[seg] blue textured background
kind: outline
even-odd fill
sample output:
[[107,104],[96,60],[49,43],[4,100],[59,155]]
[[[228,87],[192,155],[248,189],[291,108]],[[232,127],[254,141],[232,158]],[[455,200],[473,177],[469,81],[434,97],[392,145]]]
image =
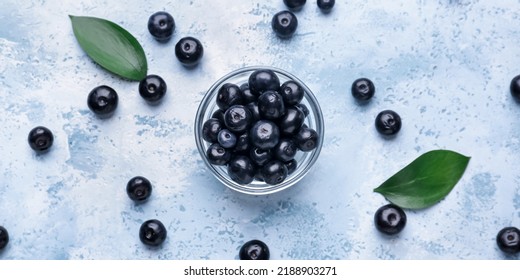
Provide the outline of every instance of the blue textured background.
[[[338,1],[331,14],[323,15],[312,0],[297,14],[299,25],[296,35],[289,40],[279,40],[270,29],[272,15],[285,8],[282,1],[151,1],[26,1],[2,0],[0,35],[0,224],[8,229],[12,240],[0,254],[0,259],[236,259],[240,245],[256,237],[270,245],[272,259],[519,259],[499,252],[494,241],[497,231],[508,225],[520,226],[520,105],[509,95],[509,82],[520,73],[520,2],[516,0],[489,1],[467,0]],[[325,119],[326,133],[321,156],[307,177],[291,189],[270,196],[255,197],[237,193],[220,184],[206,169],[196,149],[193,133],[194,114],[206,90],[221,76],[242,66],[269,65],[288,70],[305,81],[318,97]],[[371,190],[423,152],[438,148],[451,149],[472,157],[468,169],[451,194],[439,204],[421,211],[407,211],[409,222],[401,234],[391,237],[381,236],[373,226],[373,213],[387,201]],[[167,95],[161,106],[149,107],[138,94],[137,83],[116,78],[92,62],[80,48],[73,35],[68,14],[102,17],[116,22],[135,35],[146,51],[150,73],[162,75],[169,86]],[[104,83],[119,92],[120,105],[112,119],[99,120],[88,109],[85,98],[91,89]],[[185,70],[174,57],[174,45],[181,37],[190,35],[199,38],[206,49],[202,63],[193,70]],[[146,27],[148,16],[162,9],[174,15],[177,26],[173,39],[165,45],[153,40]],[[153,218],[161,219],[168,229],[168,239],[160,249],[150,249],[141,244],[137,235],[141,222]],[[375,115],[386,108],[400,113],[404,125],[397,138],[389,140],[380,137],[373,126]],[[42,156],[35,155],[26,143],[28,131],[38,124],[51,128],[56,138],[51,152]],[[144,205],[134,205],[124,191],[128,180],[137,174],[149,178],[154,186],[152,198]],[[352,81],[365,75],[376,84],[376,95],[367,106],[359,106],[349,93]]]

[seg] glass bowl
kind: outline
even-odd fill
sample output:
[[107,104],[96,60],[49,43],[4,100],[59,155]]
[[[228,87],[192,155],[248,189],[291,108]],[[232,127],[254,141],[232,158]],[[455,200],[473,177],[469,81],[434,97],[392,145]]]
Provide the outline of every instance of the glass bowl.
[[[236,191],[248,194],[259,195],[274,193],[290,187],[294,185],[306,175],[316,161],[320,153],[323,141],[324,133],[324,126],[322,113],[317,100],[311,90],[299,79],[295,76],[283,70],[271,67],[261,66],[256,66],[252,67],[247,67],[236,70],[222,77],[211,86],[200,103],[195,120],[195,139],[198,150],[204,162],[218,180],[228,187]],[[209,119],[218,108],[216,102],[216,98],[219,88],[226,83],[232,83],[239,86],[244,83],[247,83],[250,74],[259,69],[268,69],[274,71],[280,80],[280,85],[289,80],[297,81],[304,90],[304,95],[303,99],[300,103],[306,105],[309,110],[309,113],[304,122],[308,127],[313,129],[318,133],[319,141],[316,148],[308,152],[298,151],[294,158],[297,162],[297,167],[295,171],[288,175],[284,181],[275,185],[271,185],[255,179],[251,183],[246,185],[237,183],[231,179],[227,172],[227,166],[214,165],[209,162],[206,156],[206,152],[211,143],[205,141],[202,137],[202,128],[205,121]]]

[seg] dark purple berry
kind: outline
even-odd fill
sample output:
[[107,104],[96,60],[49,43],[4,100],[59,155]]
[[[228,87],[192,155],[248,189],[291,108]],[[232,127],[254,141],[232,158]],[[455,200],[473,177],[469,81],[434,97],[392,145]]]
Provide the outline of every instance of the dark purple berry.
[[9,235],[7,230],[2,226],[0,226],[0,250],[4,249],[6,247],[9,242]]
[[297,82],[290,80],[282,84],[280,90],[280,94],[282,97],[286,106],[292,105],[296,105],[300,103],[304,96],[304,90]]
[[278,91],[280,87],[280,82],[278,77],[274,71],[267,69],[260,69],[255,71],[249,76],[248,80],[249,88],[253,94],[258,96],[262,93],[269,90]]
[[260,166],[261,166],[268,162],[272,157],[271,150],[266,150],[254,147],[255,148],[250,149],[250,154],[249,156],[251,160],[255,165]]
[[173,17],[168,13],[163,11],[159,11],[151,15],[148,21],[148,29],[150,33],[157,41],[161,42],[165,42],[169,40],[172,36],[175,29],[175,22]]
[[511,94],[515,99],[520,101],[520,75],[516,75],[512,80],[510,86],[510,92]]
[[299,10],[306,4],[306,0],[283,0],[284,4],[289,8],[295,10]]
[[254,178],[255,180],[263,182],[264,181],[262,176],[261,173],[261,169],[259,168],[257,168],[255,174]]
[[144,222],[141,226],[139,232],[139,237],[142,243],[149,246],[158,246],[162,244],[165,240],[167,236],[167,231],[164,225],[159,220],[153,219]]
[[142,202],[146,200],[151,196],[152,190],[152,185],[150,181],[144,177],[140,176],[136,176],[129,180],[127,184],[126,189],[127,194],[131,200],[135,201]]
[[268,162],[262,167],[261,168],[261,175],[264,180],[267,184],[274,185],[281,183],[286,179],[288,172],[286,165],[282,162],[278,160],[273,160]]
[[244,83],[239,87],[241,92],[242,92],[243,104],[247,104],[253,102],[254,102],[257,100],[257,96],[254,94],[252,92],[249,88],[249,87],[248,83]]
[[91,111],[95,113],[98,117],[105,118],[112,116],[117,107],[118,103],[118,95],[114,89],[110,87],[105,85],[100,86],[96,87],[88,94],[87,104]]
[[229,149],[235,147],[235,146],[237,143],[237,139],[236,135],[232,133],[229,129],[222,129],[218,134],[218,135],[217,139],[219,144],[224,148]]
[[219,120],[223,125],[224,123],[224,116],[225,110],[220,109],[216,109],[218,110],[214,111],[211,117],[211,118],[215,118]]
[[293,36],[297,29],[298,25],[298,21],[296,16],[290,11],[283,11],[276,13],[273,17],[271,24],[273,30],[277,36],[283,39],[289,38]]
[[246,156],[241,155],[237,155],[232,158],[228,164],[228,169],[227,167],[228,174],[232,180],[239,184],[248,184],[252,182],[254,178],[256,171],[254,166],[251,160]]
[[297,107],[289,107],[286,111],[285,115],[282,116],[278,122],[279,127],[282,134],[287,135],[292,135],[299,131],[303,124],[305,120],[305,114]]
[[319,136],[317,132],[313,129],[305,126],[302,126],[302,127],[296,134],[293,139],[300,150],[305,152],[310,151],[314,149],[318,146],[319,142]]
[[298,108],[304,113],[305,118],[306,117],[310,114],[310,112],[308,108],[305,104],[301,103],[294,106]]
[[372,81],[366,78],[359,78],[353,82],[351,89],[352,96],[357,100],[360,101],[367,101],[373,97],[375,92],[375,87]]
[[253,122],[260,120],[261,118],[259,109],[258,104],[257,102],[253,102],[249,103],[245,106],[248,108],[252,115],[252,118]]
[[242,93],[240,89],[237,85],[230,83],[224,83],[217,92],[216,103],[219,108],[223,110],[227,110],[230,106],[235,105],[243,104],[243,98]]
[[294,158],[298,150],[298,148],[294,142],[293,140],[284,138],[279,141],[279,142],[273,149],[274,156],[278,159],[284,162],[288,162]]
[[520,230],[515,227],[505,227],[497,233],[496,241],[499,248],[502,251],[509,254],[513,254],[520,253]]
[[391,110],[384,110],[377,115],[375,121],[375,125],[378,132],[383,135],[388,136],[392,136],[396,134],[400,131],[402,124],[400,116],[395,112]]
[[205,141],[209,142],[214,143],[218,141],[218,133],[224,128],[223,126],[224,124],[216,118],[210,118],[204,122],[202,129],[202,136]]
[[228,150],[224,148],[218,143],[212,143],[208,148],[206,152],[206,155],[208,160],[211,164],[218,165],[223,165],[227,164],[230,160],[232,156],[232,153]]
[[197,65],[203,57],[204,51],[203,47],[201,43],[198,39],[191,37],[184,37],[178,41],[175,47],[175,54],[178,60],[186,67],[193,67]]
[[270,256],[270,253],[267,245],[263,242],[259,240],[251,240],[243,244],[239,251],[239,256],[240,260],[269,260]]
[[37,126],[30,131],[28,137],[28,141],[30,148],[39,153],[44,153],[48,151],[53,144],[54,138],[53,134],[48,128],[41,126]]
[[288,175],[292,174],[296,169],[298,165],[297,161],[294,159],[291,160],[287,162],[285,162],[286,168],[287,166]]
[[317,5],[320,9],[322,12],[327,13],[331,11],[335,4],[335,0],[317,0]]
[[281,95],[275,91],[269,90],[261,94],[258,98],[258,107],[260,115],[263,118],[272,120],[279,118],[285,114],[285,105],[283,99]]
[[250,136],[250,140],[253,146],[257,147],[261,149],[270,149],[274,147],[278,144],[280,138],[280,134],[279,129],[277,125],[271,121],[267,120],[260,120],[255,123],[251,129],[249,134]]
[[237,138],[237,142],[234,149],[234,152],[239,153],[245,153],[248,151],[249,151],[251,145],[250,144],[249,133],[247,132],[245,132]]
[[387,205],[383,206],[377,210],[374,216],[374,221],[376,228],[381,232],[390,235],[396,234],[402,231],[406,224],[407,218],[405,212],[401,208],[397,206],[392,204]]
[[250,111],[245,106],[241,105],[233,105],[227,109],[224,115],[225,126],[231,131],[239,134],[245,132],[251,125],[253,121],[252,115]]
[[149,75],[139,83],[139,92],[141,97],[151,104],[156,104],[162,100],[166,93],[167,87],[166,83],[160,76],[156,75]]

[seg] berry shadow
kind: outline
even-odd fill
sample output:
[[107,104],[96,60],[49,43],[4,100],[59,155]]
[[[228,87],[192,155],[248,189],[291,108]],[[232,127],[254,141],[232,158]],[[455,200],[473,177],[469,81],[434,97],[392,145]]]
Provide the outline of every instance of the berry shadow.
[[402,235],[401,233],[395,234],[387,234],[377,231],[377,236],[382,239],[387,240],[389,242],[391,242],[400,240],[404,239],[400,236]]
[[130,201],[130,209],[137,212],[142,213],[144,212],[146,207],[151,203],[154,203],[150,201],[154,199],[152,198],[150,198],[144,201]]
[[398,134],[390,135],[385,135],[378,133],[380,138],[381,138],[387,141],[391,141],[395,139],[396,137],[397,139]]
[[514,96],[511,96],[511,97],[514,101],[516,105],[520,106],[520,97],[518,98]]
[[153,102],[148,101],[144,101],[144,103],[148,106],[153,107],[151,108],[156,108],[160,107],[164,102],[165,104],[165,100],[163,99],[167,98],[166,96],[161,99],[161,100]]
[[151,246],[143,244],[142,244],[141,248],[143,248],[148,251],[151,251],[155,253],[161,252],[161,250],[165,250],[164,247],[169,247],[167,243],[169,243],[168,239],[170,238],[168,236],[165,241],[160,245],[156,246]]
[[372,103],[371,100],[360,100],[354,99],[354,103],[355,102],[357,106],[363,107],[367,107]]
[[10,245],[8,243],[5,248],[4,246],[4,248],[0,250],[0,260],[2,260],[5,258],[2,258],[8,254],[6,253],[8,250]]
[[184,76],[186,76],[186,78],[199,78],[205,74],[204,71],[204,59],[197,64],[198,65],[188,66],[184,65],[179,62],[180,61],[175,61],[175,62],[174,71],[179,71]]
[[354,98],[352,98],[352,102],[351,100],[348,105],[352,107],[355,112],[361,114],[367,114],[373,109],[377,107],[377,100],[373,100],[375,99],[373,98],[370,100],[361,101]]

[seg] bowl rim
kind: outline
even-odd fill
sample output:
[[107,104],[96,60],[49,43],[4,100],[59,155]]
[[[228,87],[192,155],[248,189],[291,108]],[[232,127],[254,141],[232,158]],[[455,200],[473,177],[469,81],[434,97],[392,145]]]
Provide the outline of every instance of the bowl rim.
[[[217,179],[228,188],[241,193],[252,195],[266,195],[281,191],[294,185],[305,177],[317,160],[321,151],[323,143],[325,127],[321,108],[314,94],[306,84],[293,74],[282,69],[270,66],[264,66],[259,65],[255,66],[247,66],[232,71],[226,74],[213,83],[209,89],[205,92],[197,110],[195,119],[194,132],[197,148],[201,157],[205,164]],[[279,184],[262,187],[254,187],[250,184],[246,185],[237,183],[233,181],[219,172],[219,166],[215,166],[209,162],[205,154],[204,140],[202,140],[201,129],[204,122],[204,117],[208,105],[212,103],[212,94],[224,83],[235,76],[261,69],[266,69],[285,76],[301,85],[304,90],[304,98],[312,107],[311,113],[313,117],[319,137],[319,143],[316,148],[309,152],[303,153],[309,153],[310,157],[307,164],[303,165],[303,169],[298,170],[299,165],[295,172],[299,171],[297,176],[292,177],[289,181],[286,180]]]

